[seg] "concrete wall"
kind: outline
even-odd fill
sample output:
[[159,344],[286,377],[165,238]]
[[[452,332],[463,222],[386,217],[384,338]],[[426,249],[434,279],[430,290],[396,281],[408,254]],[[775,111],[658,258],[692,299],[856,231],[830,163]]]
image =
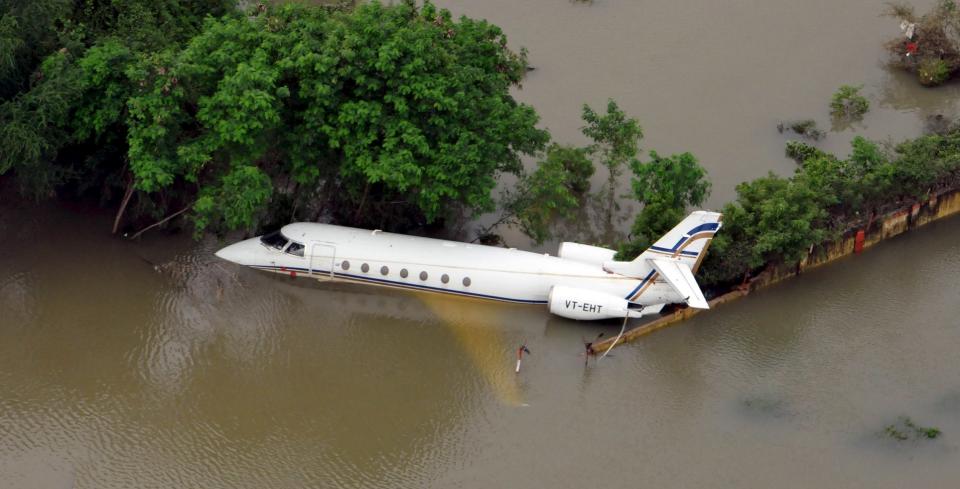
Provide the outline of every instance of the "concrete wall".
[[[928,201],[893,211],[875,220],[869,228],[864,230],[864,250],[883,241],[941,218],[960,213],[960,188],[933,196]],[[709,302],[711,308],[748,295],[750,291],[768,286],[803,272],[855,253],[856,235],[859,229],[850,229],[837,240],[813,248],[798,266],[782,267],[772,267],[750,280],[747,286],[718,296]],[[671,313],[627,331],[620,339],[612,338],[593,344],[594,351],[601,354],[611,347],[640,337],[658,329],[678,323],[692,316],[707,311],[693,308],[681,308]]]

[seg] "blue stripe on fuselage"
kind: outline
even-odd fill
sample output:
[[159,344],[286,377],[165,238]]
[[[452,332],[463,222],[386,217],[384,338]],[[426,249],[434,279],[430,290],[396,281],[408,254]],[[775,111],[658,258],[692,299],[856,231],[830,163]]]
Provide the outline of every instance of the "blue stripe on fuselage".
[[644,277],[641,281],[625,298],[629,301],[637,292],[652,276],[656,272],[653,270],[651,270],[646,277]]
[[[677,242],[671,249],[655,246],[651,246],[650,249],[663,252],[674,252],[680,248],[691,236],[703,231],[714,231],[719,228],[719,223],[705,223],[695,227],[690,230],[681,238]],[[680,253],[687,256],[698,256],[698,252],[681,251]]]

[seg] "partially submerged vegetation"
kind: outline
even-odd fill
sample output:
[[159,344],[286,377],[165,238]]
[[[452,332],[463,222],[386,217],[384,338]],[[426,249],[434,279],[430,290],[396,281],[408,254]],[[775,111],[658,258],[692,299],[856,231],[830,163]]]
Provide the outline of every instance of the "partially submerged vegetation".
[[858,136],[851,143],[851,155],[843,159],[808,146],[795,144],[793,152],[802,162],[793,176],[787,178],[771,175],[737,185],[737,200],[723,207],[724,231],[717,234],[701,270],[703,284],[708,287],[729,286],[745,281],[768,266],[795,265],[816,247],[840,236],[848,230],[871,228],[876,217],[892,209],[926,200],[940,191],[960,184],[960,131],[939,135],[927,135],[892,146],[882,146]]
[[867,98],[860,94],[861,86],[842,85],[832,96],[830,101],[831,115],[836,119],[850,121],[860,120],[868,112],[870,104]]
[[921,84],[929,86],[940,85],[952,77],[960,68],[960,10],[954,0],[940,0],[930,11],[922,15],[917,15],[913,7],[905,3],[898,2],[889,4],[885,14],[901,21],[902,35],[888,41],[886,45],[892,65],[915,74]]
[[917,424],[909,417],[902,416],[898,418],[897,422],[889,425],[884,428],[883,433],[890,438],[899,441],[905,441],[911,439],[917,440],[922,439],[937,439],[942,433],[937,427],[924,427]]
[[249,13],[235,10],[230,2],[194,2],[189,9],[176,0],[120,2],[0,1],[0,52],[0,174],[12,173],[26,194],[97,195],[117,209],[116,227],[178,214],[190,217],[199,232],[250,229],[296,219],[323,219],[364,226],[404,230],[458,215],[491,211],[495,204],[491,194],[501,173],[521,174],[521,157],[543,151],[549,139],[532,108],[515,101],[510,93],[526,73],[525,55],[508,50],[503,33],[495,25],[466,18],[454,20],[448,11],[410,1],[388,6],[372,2],[347,11],[304,5],[255,5]]
[[[179,216],[188,217],[199,231],[252,230],[301,218],[402,231],[501,208],[500,224],[515,225],[540,243],[550,238],[552,223],[575,214],[588,199],[595,161],[608,169],[605,217],[609,232],[617,208],[616,183],[625,166],[633,172],[631,195],[640,206],[628,239],[619,244],[612,232],[595,241],[618,247],[620,259],[631,259],[710,195],[710,182],[695,156],[688,153],[639,157],[642,127],[612,100],[600,111],[583,106],[583,131],[592,143],[582,148],[551,144],[534,111],[509,95],[527,71],[525,53],[508,50],[503,32],[488,22],[453,18],[448,11],[410,1],[388,6],[374,2],[350,9],[297,5],[257,6],[248,12],[234,11],[227,1],[187,9],[177,1],[75,4],[64,0],[40,0],[26,4],[0,0],[0,172],[12,175],[27,194],[95,195],[117,209],[116,228]],[[817,246],[853,228],[871,227],[873,218],[888,209],[921,200],[958,183],[960,132],[947,124],[944,131],[889,147],[855,137],[849,158],[837,158],[800,141],[787,142],[786,152],[800,164],[793,177],[770,175],[737,186],[737,200],[724,206],[724,223],[700,272],[705,286],[721,287],[739,284],[769,265],[794,265]],[[833,100],[834,109],[846,116],[859,117],[869,106],[856,87],[844,86]],[[782,128],[814,141],[823,134],[810,119],[783,124]],[[504,174],[517,177],[497,202],[490,194]],[[527,172],[521,163],[523,156],[540,161]]]
[[825,132],[817,127],[816,121],[809,119],[802,120],[787,122],[781,122],[776,125],[779,133],[791,132],[805,139],[814,140],[819,140],[826,136]]

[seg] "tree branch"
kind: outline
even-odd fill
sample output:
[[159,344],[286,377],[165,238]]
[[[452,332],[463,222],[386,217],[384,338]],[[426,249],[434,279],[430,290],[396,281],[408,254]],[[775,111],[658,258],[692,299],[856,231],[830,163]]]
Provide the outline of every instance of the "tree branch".
[[132,240],[137,238],[145,232],[153,228],[161,225],[167,222],[190,209],[194,204],[194,202],[192,202],[182,209],[176,212],[153,224],[142,229],[129,238]]

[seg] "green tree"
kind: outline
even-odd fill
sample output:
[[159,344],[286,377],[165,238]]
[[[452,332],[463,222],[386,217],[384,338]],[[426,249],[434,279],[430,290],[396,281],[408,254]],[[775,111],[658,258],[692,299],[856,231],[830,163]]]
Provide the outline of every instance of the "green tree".
[[[523,76],[526,60],[506,48],[506,39],[496,26],[465,18],[453,21],[448,11],[436,9],[430,2],[419,8],[411,2],[386,7],[374,1],[348,13],[328,14],[318,8],[291,5],[267,8],[251,21],[239,18],[208,20],[203,32],[153,80],[150,92],[131,99],[130,161],[140,189],[151,192],[185,182],[197,182],[214,194],[236,167],[256,166],[276,183],[291,178],[293,187],[326,189],[325,197],[339,199],[340,219],[361,224],[383,218],[386,204],[405,204],[431,222],[457,204],[476,212],[493,209],[490,193],[500,172],[520,173],[520,155],[541,151],[549,135],[536,127],[537,117],[532,108],[517,103],[508,91]],[[229,228],[250,219],[226,219],[226,211],[206,205],[199,226],[220,223]],[[245,212],[262,212],[268,199],[257,199],[261,206],[244,206]],[[260,196],[259,185],[250,190]]]
[[608,171],[608,181],[607,196],[608,200],[607,215],[607,226],[612,226],[614,213],[617,208],[616,193],[616,183],[622,171],[622,167],[637,156],[639,149],[639,143],[643,136],[642,128],[637,120],[629,117],[619,107],[612,99],[608,101],[605,114],[599,114],[585,103],[582,112],[582,118],[586,125],[582,129],[583,134],[593,141],[590,147],[591,152],[599,155],[601,161]]
[[38,198],[50,194],[56,185],[61,184],[69,173],[69,168],[51,163],[64,143],[70,137],[69,130],[64,123],[69,120],[70,113],[81,90],[79,83],[80,73],[73,64],[73,57],[65,51],[50,56],[45,60],[37,72],[42,79],[30,90],[19,94],[11,100],[0,104],[0,175],[12,170],[16,173],[18,182],[23,192]]
[[827,213],[816,190],[809,187],[803,181],[782,178],[772,174],[737,186],[737,201],[724,207],[724,227],[715,239],[703,267],[704,281],[707,285],[737,280],[748,275],[751,271],[767,264],[796,264],[804,257],[812,246],[822,243],[831,234],[827,225]]
[[644,206],[636,217],[631,230],[631,240],[621,245],[619,254],[620,259],[629,260],[640,254],[660,236],[668,231],[684,217],[688,207],[701,205],[710,192],[711,186],[704,168],[700,166],[698,161],[691,153],[685,153],[662,157],[656,151],[650,151],[651,161],[643,163],[635,159],[630,165],[634,175],[632,182],[633,197]]
[[0,0],[0,104],[0,175],[12,171],[24,192],[39,196],[48,195],[67,185],[78,191],[97,187],[101,196],[110,196],[112,188],[130,180],[123,175],[126,133],[125,107],[129,96],[140,88],[128,75],[129,68],[158,52],[174,47],[196,33],[204,16],[222,14],[232,10],[232,2],[220,0],[182,2],[177,0],[134,0],[123,2],[104,0],[67,1],[63,0],[42,0],[23,2]]
[[505,194],[502,214],[499,220],[485,230],[481,235],[488,234],[490,230],[501,224],[515,225],[539,244],[552,237],[552,225],[559,219],[571,217],[576,209],[582,205],[589,188],[589,179],[594,171],[593,163],[587,158],[585,149],[553,144],[548,148],[545,159],[538,163],[536,170],[530,174],[522,175],[513,189]]
[[839,119],[856,120],[862,119],[863,115],[869,110],[869,101],[859,93],[863,86],[858,86],[842,85],[832,96],[830,104],[831,113],[834,117]]
[[63,39],[57,28],[68,19],[72,7],[70,0],[0,0],[0,101],[8,100],[29,86],[32,77],[37,82],[36,71],[44,58],[63,46]]

